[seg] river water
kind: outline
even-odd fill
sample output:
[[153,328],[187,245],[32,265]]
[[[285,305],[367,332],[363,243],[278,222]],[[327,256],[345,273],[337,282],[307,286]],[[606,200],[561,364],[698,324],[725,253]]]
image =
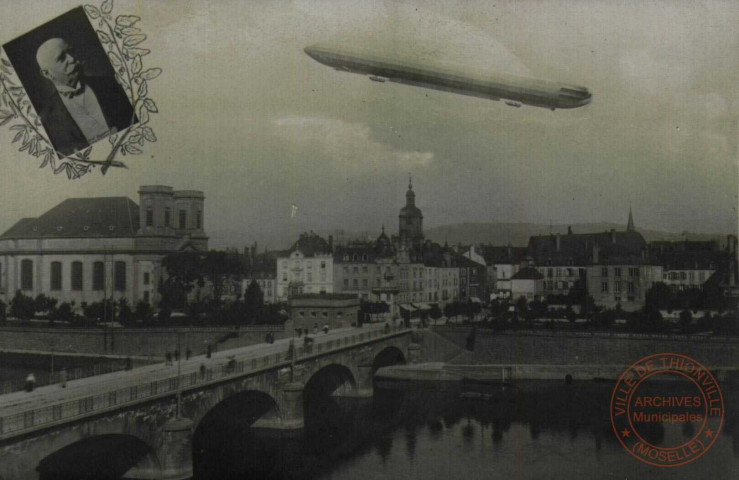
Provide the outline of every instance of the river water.
[[[374,399],[325,397],[321,402],[306,405],[306,428],[302,434],[292,438],[256,431],[248,426],[254,419],[254,412],[213,425],[195,433],[195,479],[227,478],[304,479],[328,480],[349,479],[385,480],[392,479],[670,479],[683,480],[703,478],[720,479],[736,478],[739,471],[739,422],[733,407],[737,398],[737,387],[723,386],[727,417],[720,436],[712,448],[702,457],[687,465],[669,468],[649,466],[631,457],[615,438],[608,411],[613,384],[589,382],[526,382],[517,390],[501,390],[488,399],[460,398],[459,385],[412,386],[375,389]],[[693,426],[656,425],[654,433],[656,440],[676,435],[689,436],[694,430]]]

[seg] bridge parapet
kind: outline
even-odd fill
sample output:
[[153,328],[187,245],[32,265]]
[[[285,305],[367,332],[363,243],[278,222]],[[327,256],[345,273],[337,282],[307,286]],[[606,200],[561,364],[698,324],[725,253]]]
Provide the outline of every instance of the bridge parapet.
[[173,396],[179,391],[184,392],[202,389],[214,384],[231,381],[240,377],[291,365],[365,344],[409,333],[405,327],[387,327],[383,329],[368,329],[333,338],[315,337],[313,343],[285,348],[274,346],[278,349],[260,356],[247,355],[243,358],[231,358],[227,363],[222,363],[226,358],[204,360],[210,364],[204,368],[195,366],[182,374],[141,382],[135,371],[125,372],[125,376],[115,383],[116,387],[94,394],[57,402],[49,401],[42,407],[30,408],[0,416],[0,441],[118,410],[153,400]]

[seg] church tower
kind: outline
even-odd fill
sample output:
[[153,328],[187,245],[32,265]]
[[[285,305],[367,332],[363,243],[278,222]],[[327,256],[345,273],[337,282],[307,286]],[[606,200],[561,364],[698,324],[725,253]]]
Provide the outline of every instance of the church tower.
[[626,231],[630,232],[634,232],[636,231],[633,218],[631,206],[629,209],[629,213],[627,226]]
[[408,189],[406,193],[406,205],[400,210],[399,217],[399,235],[401,244],[409,247],[420,248],[424,241],[423,226],[423,216],[420,209],[415,204],[415,194],[412,188],[412,179],[409,178],[409,182]]

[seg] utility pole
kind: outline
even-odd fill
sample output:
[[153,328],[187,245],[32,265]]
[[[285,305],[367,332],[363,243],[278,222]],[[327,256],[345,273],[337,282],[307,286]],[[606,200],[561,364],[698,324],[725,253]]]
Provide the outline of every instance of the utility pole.
[[180,340],[181,333],[178,329],[177,334],[177,357],[178,365],[176,386],[177,384],[176,401],[176,417],[177,419],[181,418],[181,386],[180,382],[181,372],[181,360],[182,354]]

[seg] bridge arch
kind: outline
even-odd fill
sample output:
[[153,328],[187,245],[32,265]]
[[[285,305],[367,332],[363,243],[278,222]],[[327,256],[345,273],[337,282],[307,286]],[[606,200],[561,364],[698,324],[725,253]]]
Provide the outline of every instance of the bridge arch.
[[372,375],[374,376],[378,369],[388,366],[402,364],[406,364],[406,357],[400,348],[393,346],[388,346],[378,352],[375,356],[372,363]]
[[68,480],[119,479],[124,477],[157,479],[162,478],[160,462],[151,446],[137,436],[126,434],[104,434],[84,438],[59,449],[43,458],[39,463],[37,469],[40,480]]
[[[228,396],[209,409],[200,419],[194,431],[192,440],[193,462],[193,470],[195,478],[234,478],[235,473],[246,478],[267,476],[276,462],[277,448],[273,443],[260,438],[258,428],[261,422],[268,423],[278,421],[280,414],[280,407],[271,394],[258,390],[244,390]],[[230,465],[230,471],[204,471],[206,465],[211,467],[221,465]]]
[[349,394],[356,389],[356,377],[350,368],[342,364],[336,363],[330,363],[319,368],[312,374],[306,383],[304,389],[304,398],[306,405],[315,401],[320,401],[323,397],[335,395]]

